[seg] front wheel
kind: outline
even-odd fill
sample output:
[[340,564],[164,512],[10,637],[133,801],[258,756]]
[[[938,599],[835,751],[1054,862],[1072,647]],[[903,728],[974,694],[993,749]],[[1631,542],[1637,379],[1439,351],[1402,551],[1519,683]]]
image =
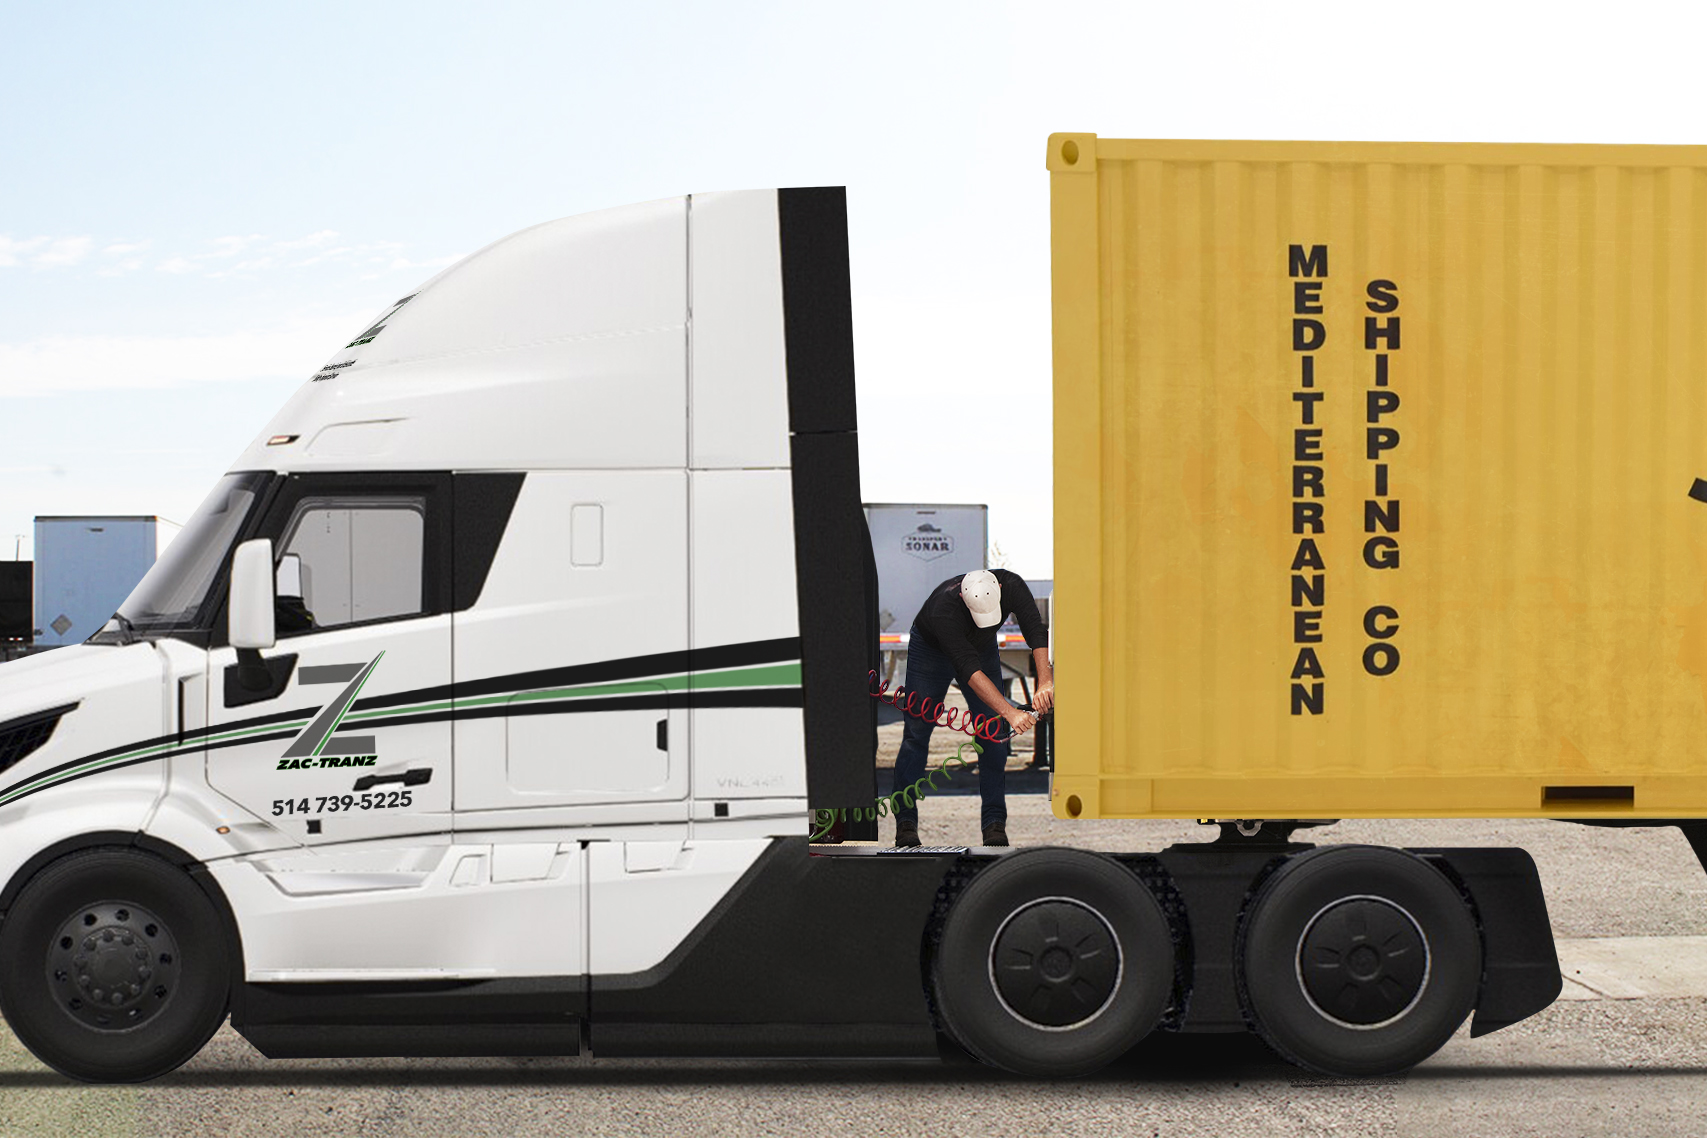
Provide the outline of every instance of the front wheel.
[[138,1082],[169,1073],[197,1053],[224,1020],[229,996],[229,959],[215,905],[184,872],[156,857],[133,849],[108,848],[74,853],[46,867],[23,888],[0,928],[0,1013],[17,1036],[42,1062],[75,1079],[92,1082]]

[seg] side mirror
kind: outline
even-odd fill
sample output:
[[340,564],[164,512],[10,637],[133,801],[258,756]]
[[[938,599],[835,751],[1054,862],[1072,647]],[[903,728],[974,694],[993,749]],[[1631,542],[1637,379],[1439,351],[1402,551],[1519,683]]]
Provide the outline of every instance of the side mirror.
[[272,545],[269,539],[258,539],[242,543],[236,550],[232,562],[228,609],[229,643],[240,652],[272,649],[275,644],[275,584]]

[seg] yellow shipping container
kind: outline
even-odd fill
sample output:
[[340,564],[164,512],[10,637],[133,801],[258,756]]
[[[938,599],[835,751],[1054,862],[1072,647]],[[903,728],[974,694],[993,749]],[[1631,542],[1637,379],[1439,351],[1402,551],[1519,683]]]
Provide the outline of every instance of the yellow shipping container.
[[1060,133],[1051,137],[1056,497],[1054,643],[1060,687],[1054,808],[1061,817],[1311,818],[1365,816],[1707,817],[1707,482],[1707,346],[1707,147],[1136,141]]

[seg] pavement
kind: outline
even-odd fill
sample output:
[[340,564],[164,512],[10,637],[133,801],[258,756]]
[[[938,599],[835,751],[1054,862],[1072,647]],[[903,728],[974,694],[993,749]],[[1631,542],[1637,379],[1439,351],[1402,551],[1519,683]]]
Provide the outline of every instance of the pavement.
[[1556,942],[1564,984],[1561,1000],[1707,999],[1707,937],[1654,937],[1575,938]]
[[[1326,1080],[1280,1062],[1254,1037],[1155,1035],[1120,1062],[1091,1078],[1061,1084],[1019,1079],[973,1064],[922,1062],[772,1062],[579,1059],[268,1061],[226,1028],[180,1072],[141,1087],[84,1087],[39,1066],[0,1025],[0,1138],[16,1135],[401,1135],[966,1135],[1262,1136],[1348,1135],[1417,1138],[1528,1138],[1534,1136],[1707,1137],[1707,878],[1676,831],[1603,829],[1540,821],[1354,821],[1298,834],[1301,840],[1426,846],[1517,845],[1529,849],[1540,868],[1566,984],[1560,1001],[1523,1023],[1474,1041],[1464,1029],[1435,1056],[1401,1078]],[[1073,844],[1104,850],[1143,850],[1213,836],[1190,822],[1063,822],[1048,814],[1040,797],[1011,797],[1009,831],[1016,844]],[[977,798],[944,797],[921,806],[921,836],[930,845],[976,840]]]

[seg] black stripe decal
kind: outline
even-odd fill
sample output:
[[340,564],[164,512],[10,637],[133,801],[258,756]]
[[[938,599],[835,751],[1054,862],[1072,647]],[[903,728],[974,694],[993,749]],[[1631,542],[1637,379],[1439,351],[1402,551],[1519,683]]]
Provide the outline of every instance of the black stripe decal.
[[[280,712],[202,729],[182,735],[176,733],[134,742],[77,758],[31,775],[12,786],[59,774],[83,765],[142,749],[161,746],[176,742],[184,744],[184,748],[169,753],[202,749],[196,745],[212,736],[248,730],[270,724],[306,720],[318,711],[318,706],[304,709]],[[212,744],[209,749],[252,741],[253,737],[247,737],[230,744]],[[9,786],[0,789],[0,796],[11,790]],[[294,730],[277,737],[293,737]],[[149,756],[149,759],[164,757],[163,753]]]
[[364,731],[375,728],[446,721],[610,711],[685,708],[768,707],[802,707],[802,694],[799,688],[754,688],[690,693],[653,693],[608,697],[576,698],[553,701],[514,702],[369,719],[345,724],[339,731]]
[[297,731],[283,731],[281,732],[269,733],[210,743],[202,747],[188,747],[171,753],[178,754],[217,750],[259,742],[293,739],[297,735]]
[[797,637],[693,649],[490,677],[358,700],[352,709],[353,713],[412,704],[467,699],[526,691],[722,669],[796,660],[800,655],[801,640]]
[[[295,737],[296,731],[284,731],[190,746],[142,756],[121,762],[113,763],[72,778],[49,782],[17,795],[5,804],[9,806],[40,791],[69,784],[81,778],[189,754],[196,754],[259,742],[285,740]],[[50,772],[43,772],[19,781],[14,786],[23,785],[46,778]],[[97,760],[86,758],[54,768],[54,772]],[[122,753],[136,748],[126,747],[106,754]],[[11,788],[0,788],[0,794],[8,793]],[[139,745],[145,747],[151,745],[146,743]]]
[[[459,685],[443,685],[356,701],[350,710],[357,711],[566,686],[690,671],[707,671],[799,659],[800,638],[780,638],[491,677]],[[209,743],[207,739],[276,724],[309,720],[324,709],[322,704],[205,727],[189,733],[163,735],[83,755],[0,787],[0,798],[21,786],[47,779],[47,783],[7,801],[6,806],[39,791],[93,775],[180,755],[295,737],[299,729],[250,735]],[[723,707],[803,706],[800,687],[700,692],[635,698],[664,700],[657,704],[623,704],[627,706]],[[582,700],[574,704],[507,705],[362,720],[348,725],[350,731],[407,723],[423,723],[460,718],[486,718],[504,715],[553,714],[606,709],[589,706],[596,701]],[[128,753],[175,743],[179,746],[55,781],[51,780],[77,768]]]

